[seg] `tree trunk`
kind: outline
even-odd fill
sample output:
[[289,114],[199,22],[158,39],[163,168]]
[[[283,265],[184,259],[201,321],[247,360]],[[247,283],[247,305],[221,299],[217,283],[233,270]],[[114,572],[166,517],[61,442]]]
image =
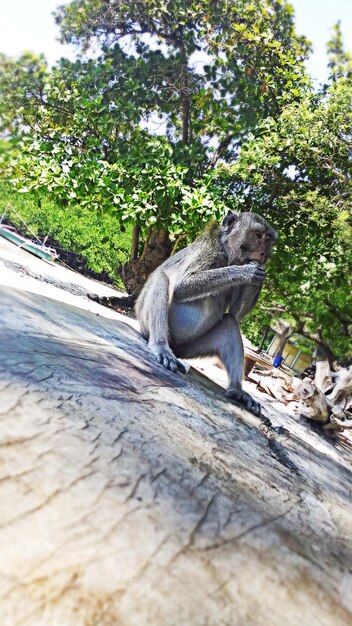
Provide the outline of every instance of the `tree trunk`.
[[164,261],[170,256],[172,245],[170,241],[168,231],[152,229],[148,234],[142,255],[138,258],[132,260],[123,266],[121,273],[121,277],[128,293],[133,295],[134,299],[138,296],[149,275]]
[[264,329],[262,336],[262,337],[256,351],[257,351],[258,354],[260,354],[263,348],[264,343],[267,337],[270,330],[270,326],[266,326]]
[[135,261],[138,257],[139,238],[140,234],[140,227],[138,224],[134,224],[132,233],[131,252],[130,257],[130,261]]
[[275,351],[274,358],[278,355],[282,355],[285,345],[289,338],[292,334],[292,327],[288,324],[286,325],[282,324],[282,332],[278,335],[279,337],[279,342],[277,347]]
[[313,342],[317,345],[317,349],[320,350],[320,354],[325,356],[328,359],[330,371],[334,371],[336,366],[336,357],[328,344],[323,340],[321,336],[321,332],[314,335],[304,330],[304,322],[302,323],[298,323],[297,327],[294,331],[294,333],[299,334]]
[[289,416],[270,410],[273,428],[260,426],[260,421],[225,399],[224,390],[194,371],[185,376],[172,374],[157,364],[140,335],[127,324],[91,313],[35,294],[0,288],[0,492],[1,626],[101,626],[164,625],[274,626],[304,624],[331,626],[349,626],[352,616],[351,466],[349,453]]
[[[153,229],[149,232],[144,250],[140,258],[136,256],[136,247],[135,239],[139,237],[139,231],[133,230],[133,240],[131,258],[130,262],[124,265],[121,270],[121,278],[128,293],[131,295],[134,302],[137,298],[150,274],[165,260],[169,257],[172,251],[172,245],[169,238],[169,234],[167,230],[159,230]],[[190,75],[188,67],[188,57],[186,53],[181,35],[177,44],[182,60],[182,69],[181,73],[182,79],[180,87],[181,118],[182,128],[182,144],[189,145],[191,138],[190,79]]]
[[185,145],[188,145],[190,136],[190,111],[189,96],[185,94],[186,95],[182,95],[182,140]]
[[316,368],[315,379],[316,387],[324,393],[328,389],[332,387],[332,382],[330,366],[325,351],[320,350],[320,348],[317,348],[316,353]]
[[336,357],[330,347],[325,341],[321,340],[316,340],[316,342],[318,346],[323,353],[325,353],[327,359],[328,359],[330,370],[333,371],[335,370],[336,362]]

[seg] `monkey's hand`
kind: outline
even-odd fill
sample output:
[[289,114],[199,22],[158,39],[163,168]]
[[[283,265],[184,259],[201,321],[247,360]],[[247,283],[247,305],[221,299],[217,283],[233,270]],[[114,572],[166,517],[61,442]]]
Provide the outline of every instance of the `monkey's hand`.
[[266,273],[263,267],[256,261],[250,261],[247,265],[240,267],[243,272],[247,283],[260,286],[264,281],[266,277]]
[[244,391],[240,385],[235,386],[237,387],[233,387],[227,390],[226,395],[228,398],[233,399],[244,405],[244,407],[255,415],[259,417],[261,416],[261,407],[260,403],[254,400],[248,393]]
[[169,347],[165,346],[165,344],[149,344],[149,347],[155,356],[157,361],[167,369],[173,372],[179,371],[184,374],[188,372],[185,367],[175,356]]

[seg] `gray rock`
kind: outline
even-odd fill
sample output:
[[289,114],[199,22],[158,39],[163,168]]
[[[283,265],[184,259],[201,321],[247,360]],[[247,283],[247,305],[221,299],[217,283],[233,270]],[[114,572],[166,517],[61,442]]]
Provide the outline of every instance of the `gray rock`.
[[272,429],[225,399],[223,389],[193,370],[186,376],[173,375],[154,362],[139,334],[131,327],[47,298],[2,287],[0,291],[0,502],[0,622],[2,626],[242,626],[348,625],[352,619],[352,558],[351,455],[341,445],[309,430],[309,426],[271,411]]

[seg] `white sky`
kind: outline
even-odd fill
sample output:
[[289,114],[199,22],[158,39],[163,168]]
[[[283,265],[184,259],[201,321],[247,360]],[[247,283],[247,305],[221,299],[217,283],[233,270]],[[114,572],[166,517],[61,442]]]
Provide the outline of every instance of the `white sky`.
[[37,53],[44,53],[50,65],[62,56],[72,56],[72,51],[69,46],[62,45],[56,41],[59,36],[59,30],[54,21],[52,13],[60,5],[68,4],[70,0],[0,0],[0,52],[10,56],[17,56],[24,51],[31,51]]
[[[70,0],[1,0],[0,5],[0,52],[4,53],[9,56],[16,56],[26,49],[38,53],[43,52],[51,64],[61,56],[74,56],[73,48],[59,44],[56,40],[59,34],[53,18],[52,13],[59,4],[67,4]],[[330,37],[330,28],[340,19],[342,23],[345,47],[348,51],[352,51],[352,0],[290,0],[295,9],[297,29],[300,34],[304,34],[313,42],[314,52],[308,64],[308,68],[313,77],[322,83],[327,75],[325,46]]]
[[313,53],[307,64],[308,69],[310,74],[320,82],[324,81],[328,75],[326,49],[326,44],[331,37],[331,27],[340,19],[343,36],[344,44],[346,51],[352,52],[352,0],[289,0],[295,10],[295,14],[296,28],[298,33],[306,36],[313,43]]

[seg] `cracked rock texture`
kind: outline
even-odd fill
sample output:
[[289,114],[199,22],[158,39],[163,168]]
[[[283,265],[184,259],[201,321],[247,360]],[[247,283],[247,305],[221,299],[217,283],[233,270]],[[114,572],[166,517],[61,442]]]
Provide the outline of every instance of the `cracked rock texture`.
[[338,444],[326,440],[289,417],[270,415],[274,426],[286,426],[281,436],[263,427],[257,419],[228,402],[220,388],[193,370],[187,376],[173,375],[154,363],[141,337],[132,327],[41,296],[6,288],[0,290],[0,626],[160,626],[343,625],[352,624],[352,560],[351,455]]

